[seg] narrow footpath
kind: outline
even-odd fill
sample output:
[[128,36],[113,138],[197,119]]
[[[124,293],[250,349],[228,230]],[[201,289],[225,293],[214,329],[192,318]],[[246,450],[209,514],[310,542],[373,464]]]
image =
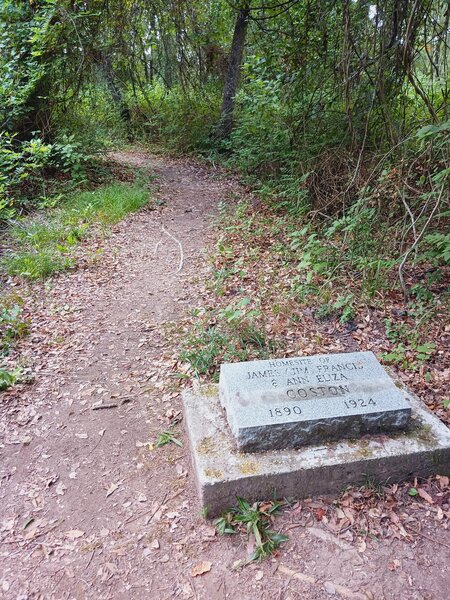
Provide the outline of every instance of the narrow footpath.
[[[31,335],[24,346],[24,359],[31,363],[36,374],[35,383],[0,396],[0,597],[7,599],[121,599],[140,600],[197,599],[269,600],[345,598],[359,600],[396,599],[445,600],[450,586],[448,537],[433,533],[434,506],[423,512],[422,536],[384,540],[363,548],[333,533],[322,521],[302,522],[301,504],[275,522],[291,538],[272,559],[237,570],[232,566],[246,555],[246,542],[239,536],[220,537],[199,512],[181,414],[180,388],[176,381],[178,348],[173,346],[173,333],[188,317],[191,309],[203,305],[198,283],[208,277],[207,248],[213,213],[235,183],[215,179],[208,170],[185,161],[155,158],[136,151],[113,154],[115,161],[155,172],[159,187],[156,210],[142,210],[119,224],[105,240],[86,242],[84,263],[76,271],[61,275],[49,283],[34,286],[38,311],[34,314]],[[155,448],[156,438],[172,424],[182,443]]]

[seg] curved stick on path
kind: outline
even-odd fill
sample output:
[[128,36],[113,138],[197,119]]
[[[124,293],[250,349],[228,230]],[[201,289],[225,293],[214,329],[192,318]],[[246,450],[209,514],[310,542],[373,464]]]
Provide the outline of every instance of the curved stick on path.
[[[161,225],[162,231],[177,243],[179,247],[180,251],[180,260],[179,265],[176,271],[176,272],[180,272],[183,266],[184,258],[184,254],[182,245],[180,241],[176,238],[168,231],[165,229],[164,225]],[[159,241],[155,249],[155,255],[159,244]]]

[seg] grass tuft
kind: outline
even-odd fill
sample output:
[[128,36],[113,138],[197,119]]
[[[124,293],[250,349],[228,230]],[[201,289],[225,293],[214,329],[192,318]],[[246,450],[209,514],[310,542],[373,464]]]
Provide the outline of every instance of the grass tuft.
[[288,536],[276,532],[270,529],[274,518],[280,511],[281,504],[278,502],[256,502],[252,504],[240,497],[237,497],[237,503],[235,507],[231,508],[221,517],[215,521],[215,525],[219,534],[234,534],[240,531],[245,531],[254,548],[245,562],[249,562],[266,558],[274,553],[282,543],[288,540]]
[[74,260],[43,249],[39,251],[28,251],[14,253],[4,259],[2,264],[9,275],[16,275],[27,279],[34,280],[47,278],[55,273],[67,270],[74,266]]
[[18,220],[9,228],[8,233],[13,249],[2,259],[0,266],[8,275],[17,276],[33,280],[46,278],[58,272],[67,270],[75,266],[74,249],[80,242],[95,231],[102,230],[118,222],[131,212],[137,211],[149,202],[149,192],[145,181],[140,180],[132,184],[115,183],[103,186],[94,190],[74,193],[61,207],[50,210],[43,215],[28,217]]

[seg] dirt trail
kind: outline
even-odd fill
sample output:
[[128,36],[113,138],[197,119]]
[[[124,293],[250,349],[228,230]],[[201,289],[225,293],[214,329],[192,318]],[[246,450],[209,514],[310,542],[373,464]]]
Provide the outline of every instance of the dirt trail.
[[[2,396],[0,428],[0,598],[150,599],[191,598],[202,600],[231,598],[239,600],[267,599],[378,598],[445,599],[449,588],[448,540],[420,537],[414,542],[384,541],[362,552],[318,526],[297,527],[295,512],[279,520],[291,538],[276,558],[234,572],[231,565],[246,554],[241,538],[218,538],[211,524],[199,517],[187,446],[168,445],[158,450],[148,447],[180,409],[180,399],[170,371],[177,353],[164,333],[187,316],[189,308],[203,304],[191,282],[193,277],[201,277],[207,267],[204,252],[211,215],[224,197],[225,184],[213,180],[206,171],[182,161],[169,162],[132,152],[115,154],[116,161],[156,171],[165,205],[161,210],[140,212],[119,225],[105,242],[85,248],[87,258],[83,267],[35,290],[40,308],[25,352],[38,374],[35,384]],[[193,578],[191,568],[201,560],[212,564],[209,572]],[[183,245],[183,267],[178,273],[180,250],[177,242],[161,230],[161,225]],[[93,411],[98,401],[118,406]]]

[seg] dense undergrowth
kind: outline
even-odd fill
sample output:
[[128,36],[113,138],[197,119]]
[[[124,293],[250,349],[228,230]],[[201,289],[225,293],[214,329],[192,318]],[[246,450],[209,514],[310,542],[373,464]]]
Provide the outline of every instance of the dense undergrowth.
[[[4,238],[1,269],[10,276],[37,279],[73,266],[75,247],[91,231],[141,205],[144,193],[138,182],[129,188],[109,182],[107,188],[91,191],[98,183],[97,157],[107,150],[133,141],[165,152],[188,153],[234,174],[255,194],[256,201],[240,205],[220,223],[224,235],[215,253],[214,288],[222,303],[213,314],[200,307],[182,355],[196,374],[214,376],[219,361],[262,357],[291,350],[285,335],[272,332],[273,320],[303,325],[305,310],[311,310],[316,322],[336,321],[339,328],[359,327],[365,311],[375,311],[383,325],[385,360],[419,372],[439,356],[446,331],[436,325],[444,321],[448,299],[450,146],[448,44],[450,6],[447,1],[399,2],[384,0],[374,5],[365,2],[292,0],[262,3],[256,0],[200,2],[59,2],[49,0],[26,3],[2,0],[0,6],[0,230]],[[322,342],[310,330],[317,350]]]
[[[424,245],[414,264],[407,269],[404,277],[410,293],[407,302],[398,284],[397,273],[391,266],[397,264],[396,243],[377,244],[370,238],[374,215],[369,212],[366,223],[357,212],[351,220],[348,215],[339,222],[331,221],[312,231],[309,224],[300,227],[299,217],[280,209],[276,201],[262,201],[247,194],[236,204],[224,205],[218,221],[218,237],[211,258],[208,308],[198,308],[192,315],[192,324],[187,327],[181,359],[189,364],[191,374],[204,379],[218,380],[220,364],[225,361],[264,358],[271,356],[302,355],[371,349],[385,364],[392,365],[444,421],[450,421],[450,404],[442,372],[448,368],[446,349],[449,333],[446,326],[450,296],[448,286],[449,271],[435,255],[433,245]],[[381,239],[391,239],[396,230],[386,227]]]

